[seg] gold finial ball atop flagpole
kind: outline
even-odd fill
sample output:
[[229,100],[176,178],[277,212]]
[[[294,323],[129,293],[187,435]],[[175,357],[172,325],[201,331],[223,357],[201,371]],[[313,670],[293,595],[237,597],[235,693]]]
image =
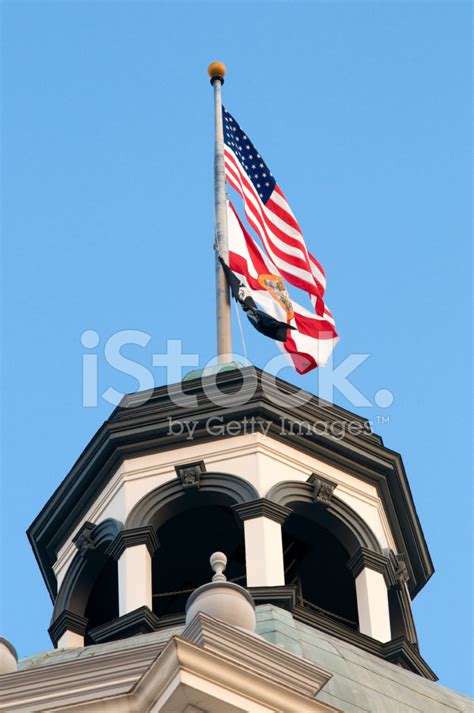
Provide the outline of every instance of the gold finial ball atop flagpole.
[[221,62],[216,61],[209,64],[208,69],[208,73],[212,84],[216,79],[220,79],[222,84],[224,82],[224,78],[226,74],[226,69],[225,65]]

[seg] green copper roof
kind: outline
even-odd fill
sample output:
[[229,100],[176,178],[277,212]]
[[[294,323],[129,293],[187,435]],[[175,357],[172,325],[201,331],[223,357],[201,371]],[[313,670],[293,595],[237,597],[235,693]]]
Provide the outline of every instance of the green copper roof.
[[384,660],[300,622],[294,620],[291,613],[271,605],[265,605],[257,607],[257,631],[269,641],[307,659],[334,675],[319,694],[318,699],[349,713],[453,713],[457,712],[474,713],[474,703],[471,699]]

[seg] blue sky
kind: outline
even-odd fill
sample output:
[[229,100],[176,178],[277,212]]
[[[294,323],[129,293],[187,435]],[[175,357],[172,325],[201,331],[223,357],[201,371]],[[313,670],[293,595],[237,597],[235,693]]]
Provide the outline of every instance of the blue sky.
[[[327,301],[335,316],[341,338],[334,355],[337,364],[353,353],[371,355],[353,375],[352,381],[370,400],[381,387],[394,393],[393,406],[354,409],[371,420],[389,448],[402,452],[419,514],[437,571],[413,604],[423,654],[445,685],[471,693],[472,533],[470,395],[470,4],[466,2],[175,2],[19,2],[2,3],[2,60],[3,406],[1,630],[24,656],[51,647],[47,631],[52,608],[24,531],[113,407],[101,399],[96,409],[82,407],[82,332],[89,328],[99,332],[99,387],[133,391],[138,382],[109,368],[102,353],[106,340],[120,329],[142,330],[152,336],[147,347],[127,346],[125,353],[151,368],[151,353],[164,351],[167,338],[182,339],[185,351],[199,353],[203,364],[214,354],[212,95],[206,74],[207,63],[218,58],[228,65],[224,102],[253,139],[282,187],[302,227],[309,246],[327,269]],[[248,356],[259,367],[277,352],[274,345],[245,325]],[[302,378],[287,368],[281,376],[316,393],[319,383],[314,372]],[[163,383],[164,373],[155,368],[156,384]],[[340,393],[335,403],[352,408]]]

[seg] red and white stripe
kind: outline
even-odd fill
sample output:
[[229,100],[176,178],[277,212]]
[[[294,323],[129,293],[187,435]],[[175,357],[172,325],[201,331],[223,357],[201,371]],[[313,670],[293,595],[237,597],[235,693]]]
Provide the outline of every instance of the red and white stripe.
[[298,372],[303,374],[318,366],[325,364],[338,340],[332,317],[316,315],[292,300],[294,317],[289,321],[286,311],[279,303],[258,281],[259,275],[266,274],[282,275],[275,265],[261,250],[245,229],[230,201],[228,211],[229,267],[251,292],[252,296],[261,309],[278,320],[287,323],[296,329],[289,330],[286,342],[277,342],[282,351],[289,355],[292,364]]
[[232,149],[225,145],[224,149],[226,177],[229,183],[242,197],[246,216],[250,224],[259,236],[268,255],[277,268],[279,274],[291,284],[307,292],[318,316],[322,316],[334,325],[334,320],[331,313],[324,303],[324,294],[326,286],[326,278],[323,268],[313,255],[307,250],[300,228],[281,190],[277,184],[266,205],[261,199],[256,189]]

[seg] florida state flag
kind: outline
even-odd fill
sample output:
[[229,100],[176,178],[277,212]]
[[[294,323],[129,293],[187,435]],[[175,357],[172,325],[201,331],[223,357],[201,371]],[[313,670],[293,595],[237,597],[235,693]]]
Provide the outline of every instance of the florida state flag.
[[230,200],[228,206],[228,224],[229,262],[226,272],[233,296],[242,306],[252,324],[261,332],[275,339],[281,350],[288,355],[294,367],[301,375],[316,367],[325,365],[338,339],[332,316],[326,311],[323,317],[311,312],[291,299],[283,279],[273,263],[262,251],[244,228]]

